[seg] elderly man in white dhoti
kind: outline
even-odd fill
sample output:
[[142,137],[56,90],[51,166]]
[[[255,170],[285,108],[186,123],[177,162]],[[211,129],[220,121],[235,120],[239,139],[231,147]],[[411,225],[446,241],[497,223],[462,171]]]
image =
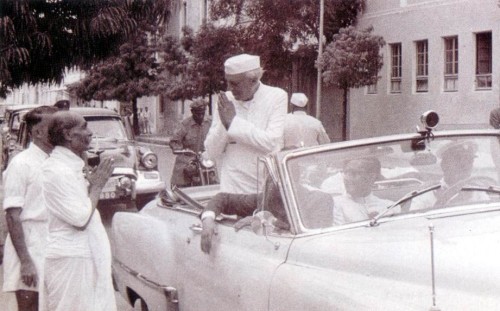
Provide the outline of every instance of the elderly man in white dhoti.
[[101,191],[112,172],[112,159],[103,160],[96,169],[85,176],[83,171],[85,163],[82,158],[91,141],[92,133],[83,117],[71,111],[65,111],[54,114],[48,130],[50,141],[55,147],[50,156],[42,165],[42,175],[43,191],[49,216],[49,229],[46,253],[43,285],[41,291],[42,310],[103,311],[115,311],[116,306],[111,276],[111,257],[110,244],[99,214],[95,211]]

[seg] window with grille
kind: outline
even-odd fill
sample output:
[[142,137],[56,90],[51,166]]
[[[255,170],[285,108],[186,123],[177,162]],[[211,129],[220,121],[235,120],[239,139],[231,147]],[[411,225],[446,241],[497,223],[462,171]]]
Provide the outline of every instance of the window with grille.
[[445,60],[444,67],[444,91],[458,91],[458,58],[459,54],[458,47],[458,37],[456,36],[444,38],[444,53],[445,51],[444,60]]
[[492,36],[491,32],[485,32],[483,33],[477,33],[476,36],[476,89],[492,89]]
[[402,71],[402,50],[401,43],[390,44],[391,56],[391,78],[390,89],[391,93],[401,93]]
[[416,92],[427,92],[428,90],[428,40],[416,41]]

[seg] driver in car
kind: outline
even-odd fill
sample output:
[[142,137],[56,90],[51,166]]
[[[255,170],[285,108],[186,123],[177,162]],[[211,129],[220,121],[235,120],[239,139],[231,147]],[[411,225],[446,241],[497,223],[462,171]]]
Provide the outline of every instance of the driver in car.
[[[367,157],[348,160],[344,165],[343,173],[343,177],[346,193],[340,196],[334,197],[334,202],[333,217],[334,225],[338,225],[371,219],[375,217],[394,203],[392,201],[379,198],[372,193],[373,186],[376,180],[380,178],[381,174],[381,165],[378,159],[371,157]],[[394,209],[388,215],[398,213],[399,209]]]
[[443,177],[440,182],[441,187],[434,191],[415,198],[412,203],[411,208],[413,210],[425,209],[443,205],[447,203],[455,203],[488,200],[487,194],[473,191],[461,191],[463,187],[469,184],[474,165],[474,161],[477,151],[477,145],[471,141],[454,141],[447,144],[437,151],[437,155],[441,160],[440,165],[443,173]]

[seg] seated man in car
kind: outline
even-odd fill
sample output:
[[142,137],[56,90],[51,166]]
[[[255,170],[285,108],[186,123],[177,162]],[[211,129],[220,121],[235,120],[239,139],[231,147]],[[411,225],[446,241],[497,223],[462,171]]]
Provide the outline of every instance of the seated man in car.
[[469,191],[462,191],[462,187],[469,185],[474,165],[474,161],[477,151],[477,145],[471,141],[454,141],[447,144],[437,151],[437,156],[441,159],[440,166],[443,173],[443,177],[440,181],[441,188],[427,193],[415,198],[412,203],[411,208],[413,210],[426,209],[441,206],[447,203],[460,203],[488,200],[488,196],[485,192]]
[[[346,193],[340,196],[334,197],[334,212],[333,216],[334,224],[338,225],[371,219],[386,210],[386,208],[392,205],[392,201],[379,198],[372,193],[372,189],[375,182],[380,177],[381,166],[378,159],[370,157],[349,160],[345,163],[343,171],[343,177]],[[390,211],[390,215],[396,213],[401,210],[399,209]]]
[[[201,215],[203,229],[201,235],[201,248],[205,253],[209,254],[212,244],[212,238],[215,232],[215,219],[218,214],[236,215],[242,217],[252,216],[259,209],[271,212],[276,219],[272,225],[279,230],[288,230],[290,227],[286,211],[277,185],[267,178],[264,193],[254,194],[249,194],[219,193],[210,200]],[[332,213],[333,203],[330,195],[319,191],[312,191],[300,186],[296,190],[301,198],[308,198],[304,203],[300,210],[301,217],[304,224],[307,228],[317,228],[331,226],[332,222]]]

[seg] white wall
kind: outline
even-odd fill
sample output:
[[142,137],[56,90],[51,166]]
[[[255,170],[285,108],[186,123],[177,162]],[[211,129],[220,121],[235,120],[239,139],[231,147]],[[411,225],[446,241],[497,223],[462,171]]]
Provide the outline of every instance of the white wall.
[[[439,128],[487,127],[490,110],[500,105],[500,10],[498,0],[367,0],[367,7],[357,26],[364,28],[373,24],[375,34],[383,36],[387,44],[383,49],[384,65],[379,74],[381,78],[377,86],[378,91],[376,95],[366,94],[366,88],[352,89],[350,96],[350,139],[402,132],[412,132],[419,123],[419,116],[425,111],[431,109],[440,113],[441,122]],[[493,59],[493,86],[491,90],[475,90],[475,32],[492,31]],[[459,48],[459,83],[457,92],[443,92],[444,52],[443,40],[444,36],[458,36]],[[428,40],[429,54],[429,89],[427,93],[415,93],[415,40]],[[402,43],[402,92],[398,94],[391,94],[389,89],[390,83],[390,50],[389,43]]]

